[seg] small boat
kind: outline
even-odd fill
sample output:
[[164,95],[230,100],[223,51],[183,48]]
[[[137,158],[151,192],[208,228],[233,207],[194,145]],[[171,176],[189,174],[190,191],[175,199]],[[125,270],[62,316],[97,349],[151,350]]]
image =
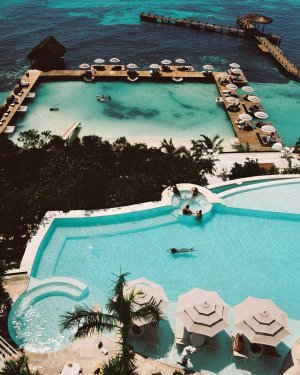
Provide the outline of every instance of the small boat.
[[36,94],[33,92],[29,92],[26,96],[26,98],[32,99],[35,98]]
[[52,107],[48,110],[53,111],[58,111],[59,109],[59,107],[55,106],[56,107]]
[[28,107],[26,106],[20,106],[17,110],[17,112],[26,112]]

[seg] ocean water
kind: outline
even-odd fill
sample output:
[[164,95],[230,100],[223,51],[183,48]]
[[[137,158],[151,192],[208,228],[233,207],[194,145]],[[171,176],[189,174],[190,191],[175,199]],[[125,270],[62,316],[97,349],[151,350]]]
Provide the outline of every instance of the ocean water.
[[136,62],[140,68],[146,68],[150,63],[159,62],[165,58],[174,59],[182,57],[199,69],[206,63],[211,63],[219,70],[225,70],[232,61],[240,63],[250,81],[265,84],[259,91],[267,100],[263,102],[279,130],[280,126],[288,128],[289,135],[283,134],[282,138],[288,144],[293,144],[300,134],[300,129],[297,120],[299,113],[297,106],[300,94],[300,83],[291,82],[278,69],[271,59],[259,51],[253,41],[229,36],[171,27],[165,25],[141,23],[138,15],[143,11],[234,26],[237,16],[254,11],[272,17],[275,21],[265,29],[282,35],[282,47],[291,60],[300,66],[300,24],[297,16],[300,10],[300,0],[286,0],[282,2],[275,0],[267,0],[263,2],[256,0],[238,0],[227,2],[216,0],[212,3],[205,0],[193,0],[186,4],[178,0],[170,2],[159,0],[150,0],[138,1],[94,0],[87,3],[77,0],[50,0],[46,1],[30,0],[10,0],[0,2],[0,101],[4,99],[16,82],[17,77],[29,67],[29,62],[26,57],[33,47],[48,35],[53,35],[68,48],[65,57],[67,67],[75,68],[82,62],[91,63],[97,56],[107,60],[114,56],[120,57],[122,63]]

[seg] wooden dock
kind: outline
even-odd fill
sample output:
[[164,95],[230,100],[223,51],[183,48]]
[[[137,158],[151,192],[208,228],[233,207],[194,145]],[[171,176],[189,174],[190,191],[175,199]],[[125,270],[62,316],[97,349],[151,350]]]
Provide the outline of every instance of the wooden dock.
[[[184,71],[182,66],[175,66],[173,65],[168,67],[169,71],[163,71],[166,69],[160,66],[159,76],[153,76],[149,70],[142,70],[138,71],[138,77],[147,81],[167,81],[171,82],[173,78],[181,78],[192,81],[215,82],[218,89],[234,131],[240,143],[245,146],[248,144],[250,151],[272,151],[271,147],[263,144],[262,140],[267,134],[257,127],[252,131],[241,130],[236,123],[240,114],[247,113],[247,108],[253,104],[239,96],[240,104],[240,112],[231,112],[226,108],[229,104],[225,95],[226,87],[221,84],[220,77],[224,73],[220,72],[210,73],[205,71],[201,72],[196,71],[192,66],[185,66]],[[53,70],[46,72],[34,70],[29,70],[29,76],[24,76],[28,81],[28,85],[23,91],[22,96],[18,97],[18,104],[14,107],[10,107],[10,113],[5,118],[5,122],[0,128],[1,134],[9,124],[26,98],[30,96],[30,91],[38,80],[45,79],[51,81],[61,79],[83,80],[84,70],[76,70]],[[92,65],[91,70],[94,78],[99,81],[107,79],[124,80],[128,78],[128,73],[125,66],[121,65],[116,69],[111,65],[105,65],[99,70],[99,65]],[[243,72],[237,76],[228,70],[227,74],[229,75],[230,83],[240,86],[246,85],[249,82]],[[279,135],[276,132],[276,141],[281,142]],[[254,128],[257,121],[252,120],[252,125]],[[231,90],[232,94],[236,94],[236,90]],[[263,109],[262,105],[260,104],[261,109]]]
[[246,36],[246,33],[244,29],[235,27],[218,24],[214,24],[206,22],[197,21],[189,19],[181,19],[163,16],[164,15],[160,15],[148,13],[141,13],[140,16],[141,21],[152,23],[159,23],[168,25],[172,25],[178,27],[188,28],[200,31],[212,32],[221,34],[223,33],[231,36],[235,36],[242,37]]
[[9,109],[9,113],[6,114],[8,115],[4,115],[4,122],[0,127],[0,135],[5,130],[7,126],[9,126],[14,117],[19,110],[20,108],[22,111],[23,107],[22,104],[26,98],[26,97],[30,92],[35,84],[38,80],[41,72],[38,70],[28,70],[27,75],[25,75],[21,78],[21,82],[22,82],[28,86],[22,88],[23,93],[22,94],[17,96],[18,103],[15,103],[14,106],[10,106]]
[[[252,120],[251,124],[254,129],[253,131],[249,131],[243,130],[239,128],[237,123],[240,114],[247,114],[246,110],[252,105],[254,104],[239,97],[240,105],[240,110],[237,112],[231,112],[225,107],[230,105],[225,94],[226,88],[221,83],[221,77],[222,73],[214,73],[213,75],[221,97],[223,101],[225,109],[230,120],[234,131],[239,141],[244,147],[249,146],[249,151],[272,151],[271,146],[263,145],[260,140],[268,135],[264,131],[254,125],[260,120]],[[277,142],[282,142],[277,132],[275,130],[275,134]],[[261,103],[258,104],[263,112],[264,110]],[[236,94],[236,90],[230,90],[232,94]]]
[[237,19],[238,24],[246,31],[248,35],[256,40],[258,48],[263,52],[270,54],[273,58],[281,67],[285,72],[293,78],[300,79],[300,68],[295,65],[285,54],[279,46],[280,40],[281,42],[281,37],[276,35],[270,34],[266,34],[257,29],[253,23],[248,21],[247,22],[241,17]]

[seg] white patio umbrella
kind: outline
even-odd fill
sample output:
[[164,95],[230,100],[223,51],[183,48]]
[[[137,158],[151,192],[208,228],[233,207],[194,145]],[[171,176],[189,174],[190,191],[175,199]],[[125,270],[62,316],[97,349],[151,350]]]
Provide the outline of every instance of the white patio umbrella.
[[261,128],[264,132],[269,133],[275,132],[276,128],[275,130],[275,127],[269,124],[265,125],[264,124]]
[[283,145],[279,142],[277,142],[272,145],[272,149],[275,151],[281,151],[283,149]]
[[233,63],[229,64],[230,67],[234,69],[236,69],[240,68],[240,65],[236,63]]
[[[125,296],[133,291],[142,291],[143,293],[137,298],[137,302],[135,308],[137,310],[141,308],[144,304],[155,300],[159,305],[163,314],[169,304],[169,301],[161,285],[155,283],[145,278],[139,278],[128,282],[124,289]],[[134,322],[137,326],[141,326],[147,324],[146,320],[142,319]]]
[[238,87],[234,84],[230,83],[226,85],[226,89],[227,88],[231,90],[236,90]]
[[160,69],[160,65],[155,63],[153,65],[152,63],[149,67],[152,69]]
[[183,60],[185,59],[179,58],[174,61],[179,64],[183,64],[187,61]]
[[231,72],[236,75],[238,75],[242,74],[242,70],[237,68],[233,68],[232,70],[231,68]]
[[268,114],[262,111],[258,111],[254,113],[254,115],[255,117],[260,119],[264,119],[268,118]]
[[111,58],[109,61],[112,63],[119,63],[120,61],[120,59],[115,57]]
[[254,88],[253,88],[250,86],[243,86],[241,89],[245,92],[250,93],[254,92]]
[[164,65],[170,65],[172,63],[171,60],[165,59],[161,61],[161,64]]
[[139,67],[134,63],[129,63],[128,65],[127,63],[127,68],[131,69],[135,69]]
[[79,68],[82,69],[89,69],[90,68],[90,64],[84,63],[83,63],[79,65]]
[[105,60],[101,58],[98,58],[93,61],[97,64],[101,64],[105,62]]
[[224,79],[228,78],[226,79],[230,78],[230,75],[228,73],[224,72],[220,74],[219,77]]
[[230,103],[239,103],[239,100],[235,97],[225,97],[226,101],[228,101]]
[[179,296],[176,312],[177,317],[188,331],[194,333],[205,335],[210,337],[214,336],[222,330],[229,326],[229,307],[222,299],[217,292],[208,291],[198,288],[194,288],[188,292]]
[[238,119],[246,121],[248,121],[252,120],[252,116],[248,114],[244,113],[238,115]]
[[212,70],[215,68],[211,65],[207,64],[203,66],[203,69],[208,70]]
[[261,299],[253,297],[249,297],[245,300],[234,307],[235,317],[235,325],[239,332],[245,335],[251,343],[263,344],[264,345],[277,346],[289,333],[288,318],[287,314],[277,307],[273,301],[269,299]]
[[259,97],[258,97],[254,95],[250,95],[246,98],[250,101],[253,102],[260,102],[260,101]]

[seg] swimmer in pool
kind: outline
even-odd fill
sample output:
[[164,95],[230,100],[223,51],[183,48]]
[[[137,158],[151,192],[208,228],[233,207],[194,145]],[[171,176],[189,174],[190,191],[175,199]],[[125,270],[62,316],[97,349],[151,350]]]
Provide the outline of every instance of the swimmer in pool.
[[188,253],[189,252],[195,251],[193,247],[189,248],[179,248],[181,249],[173,248],[169,249],[168,252],[172,254],[184,253]]

